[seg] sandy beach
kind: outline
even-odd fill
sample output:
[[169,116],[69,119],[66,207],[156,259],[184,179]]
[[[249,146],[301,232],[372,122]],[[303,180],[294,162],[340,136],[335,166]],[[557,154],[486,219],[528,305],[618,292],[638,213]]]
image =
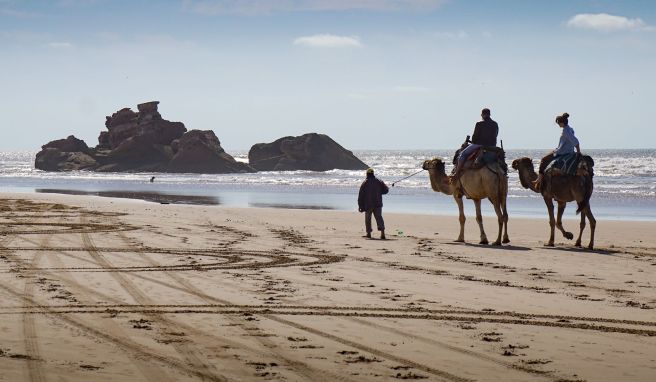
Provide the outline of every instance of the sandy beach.
[[[479,246],[472,204],[467,202],[467,244],[453,243],[459,226],[455,216],[385,214],[389,240],[363,240],[363,216],[356,212],[170,205],[98,197],[40,194],[3,194],[0,200],[0,381],[249,381],[272,380],[305,381],[374,381],[404,379],[449,381],[656,381],[656,222],[598,221],[595,251],[577,249],[557,232],[555,249],[542,246],[549,233],[546,219],[509,219],[510,245],[502,247]],[[485,220],[488,237],[496,236],[496,223]],[[579,222],[568,220],[565,227],[578,234]]]

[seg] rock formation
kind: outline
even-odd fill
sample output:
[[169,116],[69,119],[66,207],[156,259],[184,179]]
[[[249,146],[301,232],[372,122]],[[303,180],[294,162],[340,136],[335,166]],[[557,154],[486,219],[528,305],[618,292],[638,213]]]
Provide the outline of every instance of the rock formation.
[[35,167],[47,171],[68,171],[88,169],[95,167],[97,163],[93,157],[92,152],[83,140],[78,139],[72,135],[64,139],[52,141],[42,147],[42,149],[36,156]]
[[291,171],[295,170],[326,171],[335,169],[354,170],[362,170],[367,168],[368,166],[346,149],[326,135],[322,134],[311,133],[296,137],[284,137],[270,143],[260,143],[253,146],[249,152],[249,165],[259,171]]
[[138,104],[138,113],[126,107],[107,117],[105,124],[107,130],[100,133],[97,146],[91,149],[81,140],[71,136],[65,139],[53,141],[43,146],[42,151],[37,154],[35,165],[37,169],[53,171],[89,170],[107,172],[142,172],[146,171],[169,172],[216,173],[253,172],[252,168],[245,164],[236,161],[221,148],[219,140],[213,132],[193,130],[188,132],[183,123],[164,120],[158,111],[158,101]]
[[174,172],[181,172],[193,166],[194,172],[209,173],[228,173],[245,172],[251,169],[249,166],[243,163],[237,161],[223,150],[217,137],[214,132],[210,130],[205,131],[193,130],[185,134],[180,138],[172,142],[172,148],[175,153],[169,164],[169,171]]

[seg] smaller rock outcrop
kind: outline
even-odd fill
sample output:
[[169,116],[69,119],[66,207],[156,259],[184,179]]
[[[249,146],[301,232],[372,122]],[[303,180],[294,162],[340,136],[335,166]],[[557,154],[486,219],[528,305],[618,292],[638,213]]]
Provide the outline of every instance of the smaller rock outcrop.
[[310,133],[295,137],[284,137],[270,143],[260,143],[253,146],[249,152],[249,165],[259,171],[293,171],[298,170],[321,171],[327,171],[335,169],[354,170],[360,170],[367,169],[367,165],[355,156],[352,152],[347,150],[325,134]]
[[253,172],[253,170],[249,165],[237,161],[223,150],[217,137],[213,131],[192,130],[183,135],[180,139],[173,141],[171,145],[172,149],[175,153],[169,164],[167,171],[172,172],[213,173],[226,173]]
[[47,171],[71,171],[89,169],[94,167],[98,164],[92,156],[92,152],[83,140],[80,140],[72,135],[64,139],[52,141],[42,147],[42,150],[36,155],[35,168]]
[[82,140],[77,138],[73,135],[71,135],[66,138],[52,141],[43,146],[42,145],[42,149],[55,149],[59,150],[63,152],[83,152],[88,153],[90,150],[86,143]]

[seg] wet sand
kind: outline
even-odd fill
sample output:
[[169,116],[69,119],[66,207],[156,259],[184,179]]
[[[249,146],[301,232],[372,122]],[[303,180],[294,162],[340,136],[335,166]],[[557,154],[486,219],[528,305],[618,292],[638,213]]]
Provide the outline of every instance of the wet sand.
[[[596,251],[581,250],[557,233],[556,248],[542,247],[549,234],[546,219],[512,219],[509,223],[512,244],[502,247],[478,246],[478,228],[472,216],[467,223],[466,244],[454,243],[458,228],[457,217],[387,214],[388,237],[386,241],[362,239],[362,215],[355,212],[170,205],[78,195],[31,194],[3,195],[0,203],[0,381],[201,381],[265,380],[322,381],[375,381],[405,379],[450,381],[654,381],[656,375],[656,222],[626,222],[598,221]],[[485,219],[488,237],[497,235],[492,219]],[[578,233],[578,221],[566,221],[566,228]]]

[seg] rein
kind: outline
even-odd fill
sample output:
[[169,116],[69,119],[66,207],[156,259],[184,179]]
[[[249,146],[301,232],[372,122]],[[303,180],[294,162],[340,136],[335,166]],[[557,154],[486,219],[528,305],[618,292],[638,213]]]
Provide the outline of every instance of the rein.
[[425,169],[422,169],[410,175],[396,181],[392,183],[392,187],[394,187],[396,183],[397,183],[410,178],[422,172],[423,171],[425,171]]

